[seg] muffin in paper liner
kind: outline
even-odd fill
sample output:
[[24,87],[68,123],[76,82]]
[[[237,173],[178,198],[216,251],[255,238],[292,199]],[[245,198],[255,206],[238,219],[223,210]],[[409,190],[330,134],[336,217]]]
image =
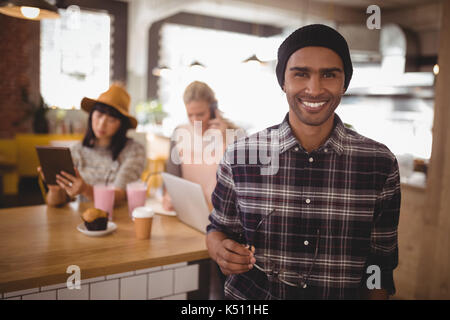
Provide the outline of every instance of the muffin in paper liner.
[[100,209],[94,208],[90,208],[83,212],[81,216],[88,231],[100,231],[105,230],[107,229],[108,217],[108,213],[105,211]]

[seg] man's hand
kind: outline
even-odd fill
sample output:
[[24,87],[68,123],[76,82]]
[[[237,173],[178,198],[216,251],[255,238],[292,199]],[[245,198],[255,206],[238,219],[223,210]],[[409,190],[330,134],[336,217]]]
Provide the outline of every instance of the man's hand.
[[210,232],[207,236],[207,244],[210,255],[216,262],[224,275],[238,274],[247,272],[253,268],[253,265],[256,261],[252,252],[249,248],[230,239],[226,238],[225,234],[218,232]]

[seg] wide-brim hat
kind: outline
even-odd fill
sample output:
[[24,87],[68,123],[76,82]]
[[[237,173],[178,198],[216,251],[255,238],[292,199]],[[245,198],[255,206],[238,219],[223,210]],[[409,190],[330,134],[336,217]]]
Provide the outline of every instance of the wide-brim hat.
[[99,102],[107,105],[115,109],[130,120],[130,124],[133,129],[137,127],[137,120],[129,113],[130,105],[131,100],[129,95],[126,90],[122,87],[118,85],[113,84],[107,91],[102,93],[97,100],[84,97],[81,102],[81,108],[87,112],[91,111],[95,104]]

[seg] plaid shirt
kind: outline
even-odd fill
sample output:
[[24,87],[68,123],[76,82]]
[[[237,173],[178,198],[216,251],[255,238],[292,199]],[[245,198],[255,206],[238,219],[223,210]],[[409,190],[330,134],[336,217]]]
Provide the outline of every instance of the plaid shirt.
[[[241,243],[252,243],[255,247],[256,264],[270,272],[263,272],[255,268],[245,273],[228,276],[225,285],[226,297],[232,299],[356,299],[360,297],[360,288],[366,288],[367,277],[371,281],[373,272],[366,268],[371,265],[379,266],[381,273],[381,287],[391,294],[395,293],[393,271],[398,263],[397,229],[400,209],[400,182],[397,160],[386,146],[362,136],[344,126],[339,117],[335,114],[334,127],[331,135],[321,147],[309,153],[304,150],[292,132],[287,115],[281,124],[265,129],[266,135],[257,134],[241,139],[229,146],[217,172],[217,184],[212,196],[213,209],[207,231],[219,231]],[[274,153],[278,147],[278,164],[274,174],[261,174],[263,168],[267,169],[267,161],[255,160],[255,149],[262,150],[268,147]],[[299,283],[296,287],[285,284],[277,278],[277,273],[286,278],[293,276],[289,281]]]

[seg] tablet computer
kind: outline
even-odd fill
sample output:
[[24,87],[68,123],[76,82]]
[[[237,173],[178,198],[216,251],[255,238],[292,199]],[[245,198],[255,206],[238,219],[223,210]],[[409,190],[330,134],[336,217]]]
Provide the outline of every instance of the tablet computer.
[[56,185],[56,174],[60,174],[61,171],[64,171],[70,174],[75,176],[74,166],[70,151],[70,149],[66,147],[40,146],[36,146],[36,149],[43,174],[44,174],[45,182],[50,185]]

